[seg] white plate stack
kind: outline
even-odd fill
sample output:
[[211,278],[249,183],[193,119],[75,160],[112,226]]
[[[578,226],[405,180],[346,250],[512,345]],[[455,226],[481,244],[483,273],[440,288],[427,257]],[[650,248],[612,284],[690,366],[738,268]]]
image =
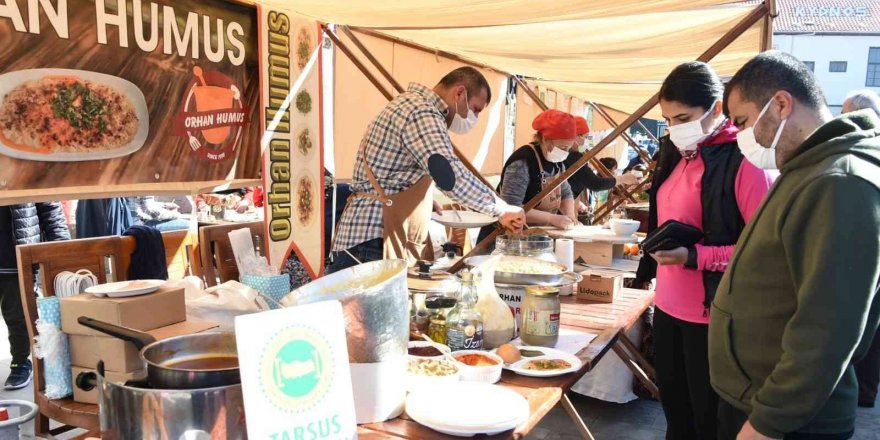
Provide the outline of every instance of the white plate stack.
[[442,390],[427,388],[410,393],[406,402],[406,412],[416,422],[431,429],[448,435],[468,437],[480,434],[495,435],[515,428],[528,421],[529,411],[528,402],[522,395],[501,386],[487,384],[462,382],[454,384],[445,385]]

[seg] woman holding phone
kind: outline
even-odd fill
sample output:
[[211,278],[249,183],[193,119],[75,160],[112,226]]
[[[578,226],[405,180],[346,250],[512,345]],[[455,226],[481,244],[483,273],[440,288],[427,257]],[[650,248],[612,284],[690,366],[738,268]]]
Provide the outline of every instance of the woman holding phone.
[[650,192],[649,233],[672,219],[703,231],[703,239],[693,246],[657,251],[641,259],[634,286],[645,288],[656,278],[654,328],[655,368],[667,425],[667,440],[716,439],[718,397],[710,386],[708,362],[708,335],[709,309],[719,282],[733,253],[737,239],[772,184],[773,177],[744,160],[736,141],[737,130],[723,112],[722,102],[724,87],[720,77],[709,65],[701,62],[690,62],[677,66],[668,76],[660,88],[660,105],[663,116],[669,126],[669,136],[661,138],[653,186]]

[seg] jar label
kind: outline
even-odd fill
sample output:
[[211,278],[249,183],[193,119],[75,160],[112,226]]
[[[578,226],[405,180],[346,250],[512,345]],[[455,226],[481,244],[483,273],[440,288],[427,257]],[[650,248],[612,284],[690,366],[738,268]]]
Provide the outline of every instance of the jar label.
[[557,336],[559,332],[560,316],[559,312],[543,311],[528,310],[524,312],[523,333],[536,336]]
[[477,350],[482,349],[483,343],[483,330],[482,325],[478,326],[469,325],[463,328],[451,329],[447,329],[447,344],[452,351],[465,350]]

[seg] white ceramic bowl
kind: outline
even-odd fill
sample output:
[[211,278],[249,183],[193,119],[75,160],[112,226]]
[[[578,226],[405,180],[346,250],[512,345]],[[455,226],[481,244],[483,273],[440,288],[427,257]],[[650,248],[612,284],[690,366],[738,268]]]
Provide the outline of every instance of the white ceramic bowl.
[[[493,384],[499,381],[501,377],[503,366],[503,359],[496,354],[479,350],[460,350],[449,355],[455,360],[455,364],[459,369],[462,381],[479,382]],[[459,361],[456,356],[466,355],[467,354],[479,354],[487,357],[497,362],[494,366],[471,366]]]
[[408,354],[408,359],[442,359],[447,358],[447,355],[452,351],[448,346],[428,341],[410,341],[408,344],[408,348],[419,347],[433,347],[438,349],[442,354],[435,356],[421,356]]
[[610,226],[615,235],[626,237],[630,236],[636,233],[640,226],[640,222],[636,220],[622,219],[610,219]]
[[412,392],[418,389],[429,387],[442,387],[452,383],[459,383],[461,372],[460,364],[449,359],[445,359],[441,357],[440,359],[422,358],[411,358],[411,360],[419,361],[429,360],[448,363],[458,369],[454,374],[442,376],[433,376],[418,374],[407,372],[406,381],[407,391]]

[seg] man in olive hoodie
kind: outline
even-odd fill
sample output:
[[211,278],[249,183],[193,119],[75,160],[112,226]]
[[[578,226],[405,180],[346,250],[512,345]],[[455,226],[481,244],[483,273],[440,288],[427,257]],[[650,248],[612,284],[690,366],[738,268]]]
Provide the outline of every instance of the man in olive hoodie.
[[772,51],[758,55],[741,68],[728,85],[726,101],[733,122],[742,129],[737,140],[747,159],[764,168],[779,167],[781,175],[740,237],[735,254],[718,289],[711,312],[709,351],[711,383],[722,399],[719,408],[719,439],[846,439],[852,437],[856,415],[857,385],[852,362],[863,357],[879,324],[880,300],[875,300],[880,279],[880,119],[868,111],[855,112],[833,119],[811,70],[788,54]]

